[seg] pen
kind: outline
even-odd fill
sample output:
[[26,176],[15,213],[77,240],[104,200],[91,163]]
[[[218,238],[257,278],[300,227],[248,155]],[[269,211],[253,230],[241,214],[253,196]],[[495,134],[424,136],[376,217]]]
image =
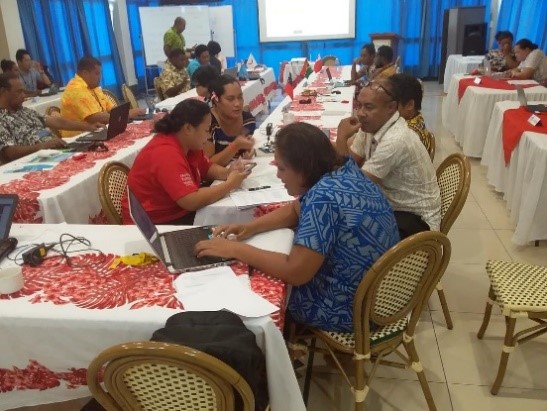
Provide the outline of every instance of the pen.
[[267,186],[263,186],[253,187],[249,188],[248,191],[256,191],[258,190],[271,188],[271,186],[269,186],[265,185]]

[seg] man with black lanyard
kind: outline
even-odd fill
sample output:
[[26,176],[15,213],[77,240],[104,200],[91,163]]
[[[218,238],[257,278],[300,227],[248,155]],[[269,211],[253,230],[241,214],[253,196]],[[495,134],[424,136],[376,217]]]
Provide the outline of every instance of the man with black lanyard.
[[40,94],[38,87],[38,81],[42,82],[46,86],[52,85],[49,78],[45,73],[42,67],[37,63],[32,61],[29,53],[24,49],[19,49],[16,53],[16,58],[19,69],[19,75],[24,87],[25,93],[28,96],[36,96]]
[[[338,152],[343,155],[351,155],[362,168],[364,173],[381,186],[393,209],[397,222],[401,239],[421,231],[439,230],[441,199],[435,171],[427,151],[417,135],[408,127],[404,118],[398,114],[398,92],[396,84],[388,78],[367,83],[360,93],[357,100],[357,116],[344,119],[339,125],[336,144]],[[350,148],[347,140],[354,137]]]

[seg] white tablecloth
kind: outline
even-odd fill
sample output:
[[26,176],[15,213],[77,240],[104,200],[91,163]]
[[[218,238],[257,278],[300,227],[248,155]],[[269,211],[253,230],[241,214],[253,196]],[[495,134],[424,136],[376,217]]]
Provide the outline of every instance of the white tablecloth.
[[[254,116],[268,109],[268,101],[272,99],[275,95],[275,86],[271,85],[276,83],[275,81],[275,77],[273,69],[269,68],[260,74],[262,80],[253,80],[245,82],[242,86],[245,105],[251,105],[251,112]],[[178,95],[164,100],[156,104],[156,108],[161,110],[166,109],[170,111],[180,102],[188,98],[193,98],[198,97],[195,88],[194,88]]]
[[[62,284],[53,292],[50,288],[47,298],[40,291],[43,286],[37,278],[32,285],[38,290],[30,295],[11,299],[0,299],[0,376],[0,410],[67,400],[89,396],[89,390],[81,381],[90,362],[98,353],[110,346],[124,342],[148,340],[156,329],[163,327],[167,318],[181,310],[173,308],[167,308],[165,304],[153,304],[154,300],[162,301],[160,284],[171,279],[162,276],[150,281],[149,288],[151,296],[145,291],[145,300],[131,298],[131,287],[122,289],[113,288],[109,295],[103,288],[111,286],[111,282],[103,283],[101,291],[97,293],[97,300],[88,301],[95,308],[85,308],[70,301],[60,302]],[[246,326],[256,334],[258,344],[265,354],[271,407],[273,411],[305,410],[294,372],[281,333],[269,317],[244,320]],[[114,226],[44,225],[13,225],[11,235],[19,239],[19,245],[59,240],[59,235],[64,232],[84,236],[104,252],[122,255],[151,250],[135,226]],[[86,282],[86,274],[82,272],[82,281],[74,280],[70,288],[77,300],[78,290],[89,286]],[[4,259],[2,267],[14,264]],[[133,306],[140,301],[143,306],[137,307]],[[175,228],[166,226],[163,230],[171,230]],[[44,270],[45,282],[49,274]],[[105,268],[104,275],[110,275]]]
[[[273,159],[273,154],[266,154],[258,149],[267,142],[266,126],[269,122],[273,124],[272,143],[275,134],[283,123],[283,109],[292,102],[288,95],[254,133],[256,142],[255,146],[258,156],[257,161],[258,165],[253,171],[250,177],[252,181],[244,183],[244,187],[268,185],[272,186],[272,180],[276,179],[277,168],[270,164]],[[353,97],[355,90],[354,86],[337,88],[342,93],[333,97],[333,101],[323,102],[323,111],[292,111],[298,121],[298,116],[315,117],[320,118],[301,120],[326,129],[336,129],[341,119],[351,115],[353,108]],[[220,200],[197,211],[194,223],[196,225],[213,225],[231,223],[244,223],[253,220],[254,208],[238,210],[229,196]],[[314,73],[308,79],[301,82],[294,91],[295,96],[310,84],[317,78],[318,73]],[[344,66],[339,79],[350,79],[351,66]]]
[[34,110],[43,115],[45,115],[46,110],[51,106],[56,106],[60,109],[62,92],[56,94],[51,96],[45,96],[41,97],[41,96],[34,97],[24,101],[23,106]]
[[[280,84],[284,87],[287,83],[290,75],[293,80],[300,74],[305,62],[307,59],[304,57],[296,57],[298,58],[293,58],[283,66],[280,76]],[[312,69],[314,62],[310,62]]]
[[524,132],[519,143],[512,153],[509,164],[505,167],[502,138],[502,130],[503,114],[505,110],[519,107],[519,102],[505,101],[496,103],[488,130],[481,164],[487,167],[487,180],[498,192],[503,192],[512,223],[516,226],[512,241],[517,244],[522,245],[537,240],[547,239],[547,187],[547,135],[529,132]]
[[[98,175],[103,165],[111,161],[119,161],[131,167],[138,153],[152,137],[148,136],[140,139],[130,146],[119,150],[112,156],[98,161],[90,168],[74,175],[65,183],[51,189],[40,191],[38,199],[39,206],[38,217],[42,217],[44,223],[55,223],[88,224],[91,218],[98,216],[101,211],[101,207],[98,192]],[[0,167],[0,185],[18,179],[22,179],[27,173],[11,173],[10,170],[18,169],[36,157],[36,154],[31,154],[15,161],[4,165]],[[79,161],[73,159],[69,159],[65,161]]]
[[[442,118],[443,126],[454,135],[456,140],[462,147],[464,154],[471,157],[481,157],[491,116],[496,102],[507,100],[517,100],[517,94],[515,90],[507,90],[491,89],[471,86],[467,88],[460,102],[458,102],[458,84],[460,79],[470,77],[456,74],[452,78],[448,92],[444,98],[442,110]],[[542,101],[547,100],[547,88],[539,86],[525,88],[525,92],[529,101]],[[529,79],[515,83],[530,84]]]
[[444,75],[444,92],[447,93],[449,88],[450,82],[454,74],[459,74],[468,73],[479,65],[484,60],[484,56],[464,56],[460,54],[453,55],[449,55],[446,64]]

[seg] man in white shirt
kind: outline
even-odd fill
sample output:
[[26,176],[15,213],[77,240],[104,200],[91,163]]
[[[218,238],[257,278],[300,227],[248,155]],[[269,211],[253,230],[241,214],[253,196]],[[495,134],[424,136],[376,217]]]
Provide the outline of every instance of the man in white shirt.
[[[426,149],[415,132],[408,127],[404,118],[399,115],[397,85],[388,78],[368,83],[361,91],[357,100],[357,116],[344,119],[339,124],[336,144],[338,152],[343,155],[351,155],[362,168],[363,172],[381,186],[392,206],[397,222],[401,239],[421,231],[439,230],[441,199],[435,171]],[[355,136],[350,148],[347,141]]]

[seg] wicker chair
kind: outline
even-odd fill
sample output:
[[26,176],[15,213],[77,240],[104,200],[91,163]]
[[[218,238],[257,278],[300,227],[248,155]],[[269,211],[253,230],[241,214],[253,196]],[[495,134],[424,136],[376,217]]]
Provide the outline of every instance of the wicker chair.
[[155,77],[153,80],[154,87],[156,91],[159,101],[163,101],[165,98],[164,94],[163,93],[159,84],[159,77]]
[[[471,180],[471,169],[469,161],[463,154],[457,153],[449,156],[441,163],[436,172],[441,198],[441,218],[440,231],[447,235],[451,227],[460,213],[466,201],[469,192]],[[440,282],[437,286],[437,290],[448,330],[453,328],[453,324],[442,285]]]
[[[295,326],[289,338],[289,349],[301,352],[309,348],[308,365],[304,387],[304,398],[307,402],[314,352],[329,354],[351,388],[355,403],[355,410],[363,410],[366,396],[378,365],[383,364],[400,367],[410,367],[416,372],[430,410],[436,409],[424,372],[414,345],[414,334],[417,323],[425,305],[448,264],[451,252],[450,242],[444,234],[435,231],[419,233],[405,239],[393,247],[377,260],[364,276],[355,294],[353,306],[353,333],[328,332],[305,326],[302,334],[294,332]],[[352,385],[348,376],[337,356],[351,356],[355,367],[355,384]],[[383,357],[393,352],[397,353],[404,363],[385,361]],[[368,378],[365,373],[364,366],[366,361],[374,363]],[[327,348],[315,348],[315,342],[318,337]],[[300,344],[299,338],[311,339],[309,346]],[[405,348],[406,355],[397,350],[401,345]],[[371,330],[371,321],[377,325],[376,330]]]
[[[93,360],[87,370],[87,384],[94,398],[108,411],[119,410],[129,411],[138,410],[187,411],[202,410],[234,410],[234,390],[238,393],[242,401],[244,411],[252,411],[255,407],[253,394],[247,382],[231,367],[214,357],[189,347],[159,342],[133,342],[119,345],[106,349]],[[104,389],[99,382],[104,368]]]
[[[48,107],[45,111],[45,115],[48,116],[60,116],[61,111],[59,107],[54,105]],[[52,128],[49,129],[55,134],[56,137],[62,138],[60,130]]]
[[106,89],[103,89],[102,91],[109,101],[110,100],[113,104],[114,106],[118,106],[120,104],[119,100],[116,95],[112,92]]
[[139,108],[139,106],[136,98],[131,88],[124,83],[122,86],[122,93],[125,101],[129,102],[130,104],[130,108],[133,109]]
[[419,136],[421,141],[424,145],[427,150],[432,162],[433,162],[435,154],[436,149],[435,138],[434,133],[430,132],[425,135],[419,134]]
[[337,57],[332,55],[328,56],[327,56],[322,59],[323,65],[324,66],[335,66],[336,64]]
[[[544,290],[547,282],[547,267],[537,266],[519,263],[490,260],[486,263],[486,270],[491,283],[483,322],[478,333],[478,338],[482,340],[490,319],[493,304],[497,303],[505,317],[506,331],[500,361],[496,378],[491,389],[493,396],[498,393],[505,374],[510,353],[514,350],[517,344],[523,343],[542,335],[547,332],[547,295]],[[516,318],[528,318],[538,324],[515,333]]]
[[126,165],[120,162],[109,162],[102,167],[99,174],[98,187],[99,196],[102,208],[110,224],[114,224],[118,225],[122,224],[121,209],[121,200],[127,189],[127,180],[129,169]]

